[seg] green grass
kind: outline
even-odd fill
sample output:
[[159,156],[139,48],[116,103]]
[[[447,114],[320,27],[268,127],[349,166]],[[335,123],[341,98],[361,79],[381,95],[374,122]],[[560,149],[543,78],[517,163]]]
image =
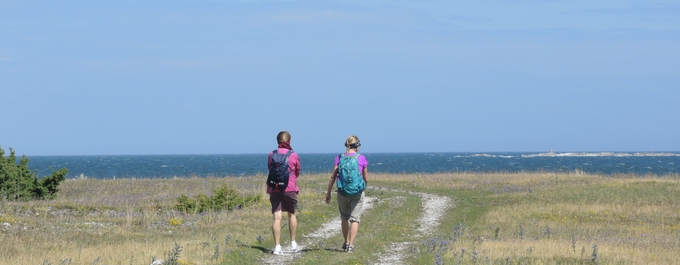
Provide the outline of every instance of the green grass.
[[[676,264],[680,263],[680,191],[680,180],[676,178],[657,178],[653,176],[623,176],[575,175],[538,172],[531,173],[371,174],[367,195],[375,199],[372,208],[363,214],[354,254],[337,252],[343,241],[339,227],[332,237],[306,242],[306,251],[295,258],[294,264],[364,264],[377,262],[394,243],[407,243],[402,261],[406,264],[607,264]],[[181,246],[178,264],[257,264],[269,256],[273,245],[270,207],[266,194],[262,201],[240,210],[183,214],[174,208],[179,196],[209,195],[217,188],[228,185],[244,195],[264,194],[264,176],[250,177],[101,180],[69,180],[63,183],[57,199],[48,201],[14,202],[0,201],[0,223],[11,224],[1,233],[0,264],[149,264],[153,258],[166,260],[177,246]],[[329,206],[324,201],[328,174],[304,176],[300,181],[297,242],[310,241],[304,237],[338,215],[335,197]],[[440,220],[440,224],[426,235],[418,234],[418,221],[423,211],[421,198],[408,192],[423,192],[449,197],[453,204]],[[290,243],[284,216],[282,232],[282,244]]]

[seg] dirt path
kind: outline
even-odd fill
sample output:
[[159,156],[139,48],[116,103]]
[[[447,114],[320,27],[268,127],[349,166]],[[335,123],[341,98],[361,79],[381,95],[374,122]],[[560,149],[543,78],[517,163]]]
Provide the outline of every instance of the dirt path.
[[[299,242],[297,242],[302,251],[295,253],[288,252],[288,246],[284,247],[284,255],[271,255],[263,259],[261,264],[292,264],[296,258],[302,255],[308,247],[316,244],[320,241],[340,233],[341,229],[341,221],[339,215],[331,221],[325,223],[318,229],[314,232],[303,236]],[[373,207],[373,202],[377,199],[372,197],[365,197],[364,211],[369,210]]]
[[[417,237],[420,237],[430,235],[432,232],[440,223],[439,221],[448,208],[452,206],[451,199],[447,197],[426,193],[409,192],[410,194],[419,196],[423,202],[423,210],[418,222],[419,224]],[[415,240],[410,242],[393,242],[387,250],[381,255],[379,261],[375,264],[388,265],[392,265],[403,264],[403,258],[410,245],[415,244]]]
[[[448,208],[452,206],[451,198],[427,193],[407,192],[407,193],[421,197],[423,208],[422,213],[419,219],[419,225],[416,237],[421,237],[430,235],[435,228],[440,224],[440,220]],[[287,252],[283,255],[271,255],[262,259],[262,264],[292,264],[296,258],[301,256],[309,246],[313,245],[340,232],[341,220],[338,218],[325,223],[313,233],[304,235],[298,243],[302,251],[297,253],[293,253]],[[377,264],[388,265],[403,264],[404,255],[408,249],[410,245],[415,244],[416,240],[409,242],[393,242],[384,252],[381,256]],[[365,211],[371,209],[376,198],[370,197],[366,197]],[[287,251],[286,246],[283,251]]]

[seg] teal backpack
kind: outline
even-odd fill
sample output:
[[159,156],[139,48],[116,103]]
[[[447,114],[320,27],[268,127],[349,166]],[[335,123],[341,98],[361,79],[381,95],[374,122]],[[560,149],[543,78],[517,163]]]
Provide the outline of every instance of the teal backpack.
[[346,196],[354,196],[359,195],[365,190],[366,184],[360,171],[359,170],[359,165],[358,161],[359,153],[355,153],[354,156],[343,154],[339,155],[338,174],[339,177],[337,183],[338,191]]

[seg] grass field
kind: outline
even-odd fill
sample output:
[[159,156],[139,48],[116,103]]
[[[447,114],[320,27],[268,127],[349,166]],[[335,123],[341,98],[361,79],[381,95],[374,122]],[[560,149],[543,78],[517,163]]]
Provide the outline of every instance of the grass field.
[[[323,202],[329,174],[305,175],[300,178],[298,242],[306,242],[304,252],[295,256],[291,264],[374,264],[396,244],[403,244],[400,264],[680,264],[680,176],[606,176],[582,174],[540,173],[370,174],[368,196],[374,198],[373,207],[364,214],[356,242],[356,252],[350,254],[337,251],[343,241],[339,232],[327,238],[310,240],[304,237],[338,216],[335,201],[328,205]],[[0,264],[151,264],[154,259],[166,260],[176,258],[176,264],[260,264],[272,255],[271,216],[267,195],[258,203],[237,210],[199,213],[183,213],[173,209],[180,195],[210,194],[214,189],[226,185],[244,195],[264,194],[264,176],[248,177],[94,180],[90,179],[68,180],[62,184],[57,199],[48,201],[12,202],[2,200],[0,206],[0,223],[2,227],[0,250]],[[418,233],[419,219],[424,214],[421,198],[412,192],[433,194],[450,198],[452,202],[436,228],[426,234]],[[281,232],[284,247],[290,240],[285,226]]]

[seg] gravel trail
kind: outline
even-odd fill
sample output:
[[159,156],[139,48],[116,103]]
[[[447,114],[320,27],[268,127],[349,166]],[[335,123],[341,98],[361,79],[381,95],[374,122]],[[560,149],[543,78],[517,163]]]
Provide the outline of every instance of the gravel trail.
[[[407,193],[421,197],[423,207],[421,215],[418,222],[419,224],[416,237],[421,237],[430,235],[435,228],[440,224],[440,220],[448,208],[453,206],[450,198],[429,193],[413,192],[407,192]],[[337,217],[330,221],[325,223],[318,229],[314,232],[303,236],[298,243],[302,251],[297,253],[288,252],[287,246],[284,246],[285,255],[269,255],[261,260],[262,264],[291,264],[311,246],[325,239],[340,233],[341,220]],[[410,246],[417,243],[415,240],[408,242],[392,242],[389,247],[385,250],[376,264],[387,265],[394,265],[403,264],[404,256]],[[365,211],[371,209],[376,198],[370,197],[366,197]]]
[[[442,196],[426,193],[408,192],[411,194],[421,197],[423,207],[422,214],[418,221],[419,225],[416,237],[420,237],[430,235],[434,229],[440,224],[440,220],[446,211],[452,204],[450,198]],[[388,265],[394,265],[403,264],[404,256],[410,245],[415,244],[415,240],[410,242],[393,242],[380,257],[379,261],[375,264]]]
[[[300,256],[311,246],[317,243],[321,240],[331,237],[341,232],[341,220],[338,215],[330,221],[325,223],[318,229],[315,232],[302,236],[300,241],[297,242],[301,250],[300,252],[294,253],[288,251],[289,246],[282,246],[284,250],[284,255],[270,255],[264,258],[261,264],[292,264],[295,260],[295,258]],[[373,207],[373,202],[377,199],[372,197],[365,197],[364,211],[369,210]]]

